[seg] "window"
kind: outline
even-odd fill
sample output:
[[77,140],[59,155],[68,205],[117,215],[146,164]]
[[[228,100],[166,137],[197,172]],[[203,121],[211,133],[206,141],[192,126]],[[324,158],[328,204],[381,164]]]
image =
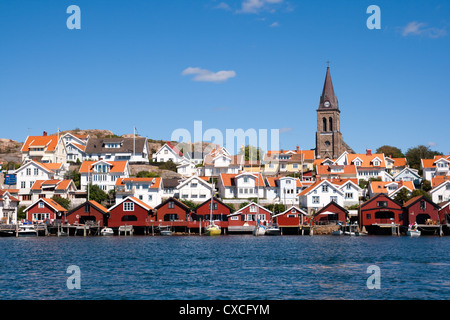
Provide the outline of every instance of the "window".
[[244,177],[244,183],[247,183],[248,181],[248,177]]
[[371,214],[366,214],[366,219],[369,220],[371,219]]
[[38,207],[39,208],[44,208],[45,206],[43,202],[39,202]]
[[421,200],[420,203],[420,209],[422,210],[426,210],[426,202],[423,200]]
[[123,205],[123,210],[126,211],[134,211],[134,203],[132,202],[125,202]]
[[294,163],[293,166],[294,169],[298,169],[298,164],[296,163]]
[[253,205],[251,206],[250,207],[250,212],[257,212],[257,206]]
[[[217,203],[213,203],[213,210],[217,210],[218,208]],[[211,211],[211,203],[209,203],[209,208]]]
[[173,209],[175,206],[174,205],[174,201],[169,201],[168,206],[169,209]]
[[323,185],[322,188],[322,192],[328,192],[328,185]]
[[27,168],[26,171],[26,175],[29,175],[27,176],[31,175],[31,168]]
[[231,219],[229,220],[235,220],[233,221],[239,220],[239,216],[233,216],[229,218]]
[[152,198],[152,195],[148,195],[148,200],[150,201],[154,200]]
[[84,208],[84,212],[87,213],[91,212],[90,211],[90,205],[89,204],[85,204]]
[[312,199],[312,203],[316,204],[320,203],[320,197],[318,196],[313,196]]
[[387,207],[387,201],[378,201],[377,203],[377,207]]
[[191,188],[197,188],[198,184],[196,183],[191,183]]
[[345,193],[345,198],[348,199],[352,199],[353,197],[353,193]]
[[26,187],[26,183],[27,182],[23,181],[21,183],[21,188],[25,188]]
[[35,168],[34,171],[34,175],[37,175],[35,176],[39,175],[39,169]]
[[331,201],[337,203],[337,196],[331,196],[330,199]]

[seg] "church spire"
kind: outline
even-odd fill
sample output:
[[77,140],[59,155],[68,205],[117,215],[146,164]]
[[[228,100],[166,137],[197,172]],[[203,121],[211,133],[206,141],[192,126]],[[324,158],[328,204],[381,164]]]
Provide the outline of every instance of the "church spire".
[[328,63],[326,75],[322,93],[319,104],[319,109],[338,109],[338,101],[335,95],[330,72],[329,62],[326,63]]

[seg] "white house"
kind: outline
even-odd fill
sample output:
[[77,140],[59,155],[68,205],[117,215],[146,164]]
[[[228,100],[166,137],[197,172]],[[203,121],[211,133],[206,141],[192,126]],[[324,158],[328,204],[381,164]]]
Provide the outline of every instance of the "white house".
[[241,199],[256,198],[265,198],[265,179],[262,175],[258,173],[243,172],[239,174],[231,174],[221,173],[219,177],[218,187],[219,191],[220,198],[237,198]]
[[89,160],[96,161],[100,160],[113,161],[127,161],[130,163],[142,163],[144,164],[149,163],[148,142],[146,137],[136,137],[126,138],[120,137],[118,138],[104,138],[100,139],[94,138],[90,138],[87,143],[85,150],[85,160]]
[[14,175],[15,173],[17,179],[16,186],[19,191],[19,201],[25,202],[25,206],[28,202],[31,203],[32,199],[31,189],[37,180],[47,180],[62,179],[65,171],[65,166],[61,163],[40,163],[36,161],[32,160],[27,162],[15,171]]
[[429,191],[428,192],[431,196],[433,202],[438,204],[446,201],[450,201],[450,180],[447,180],[435,187]]
[[87,184],[98,185],[103,191],[107,192],[114,190],[116,183],[117,179],[122,178],[129,178],[130,172],[128,161],[109,161],[101,160],[99,161],[83,161],[79,171],[80,175],[80,186],[83,191],[87,190]]
[[16,224],[17,222],[17,210],[19,202],[19,200],[11,195],[7,190],[1,190],[0,188],[0,223],[5,224]]
[[57,179],[50,180],[36,180],[31,188],[30,192],[32,197],[30,202],[24,202],[20,204],[28,205],[35,202],[41,198],[45,198],[60,197],[70,200],[72,206],[76,206],[86,201],[85,197],[83,198],[77,198],[76,193],[77,189],[73,180],[63,179],[65,180]]
[[212,185],[203,178],[196,176],[191,176],[191,177],[181,182],[176,188],[178,190],[179,198],[182,200],[189,200],[195,202],[203,202],[207,199],[211,197],[212,193]]
[[422,179],[420,175],[418,174],[418,170],[410,168],[411,167],[405,167],[404,169],[400,171],[393,177],[393,181],[412,181],[416,187],[419,187],[421,183]]
[[201,174],[208,177],[218,177],[221,173],[228,174],[236,174],[240,173],[243,169],[244,163],[244,155],[231,155],[227,150],[223,147],[219,149],[214,149],[209,153],[205,157],[203,164],[203,171]]
[[183,158],[177,166],[177,173],[181,174],[184,177],[189,177],[193,175],[197,174],[197,170],[196,165],[194,161]]
[[275,203],[281,203],[287,205],[291,205],[298,204],[298,195],[301,191],[303,189],[303,185],[299,178],[290,177],[266,177],[265,197],[268,202]]
[[359,200],[363,195],[363,189],[359,187],[359,186],[356,179],[347,179],[339,180],[335,179],[331,182],[336,185],[337,185],[344,195],[343,203],[345,207],[347,207],[355,205],[359,205],[360,201]]
[[386,168],[386,162],[384,154],[372,154],[371,150],[367,149],[365,154],[349,154],[348,152],[344,152],[334,163],[336,165],[352,165],[356,166],[357,172],[357,180],[368,180],[371,178],[381,178],[382,181],[392,181],[391,176],[387,173]]
[[182,152],[175,146],[174,146],[169,142],[167,142],[159,149],[152,156],[153,161],[158,162],[166,162],[171,161],[177,164],[181,163],[181,161],[185,158]]
[[421,168],[423,171],[423,178],[430,181],[436,176],[450,175],[449,165],[450,161],[450,155],[448,156],[435,156],[434,159],[421,159]]
[[163,179],[159,177],[151,178],[137,178],[133,177],[131,178],[121,178],[117,179],[115,189],[115,194],[116,198],[114,202],[119,203],[129,196],[139,199],[153,208],[162,203],[163,191]]
[[89,139],[89,135],[79,135],[68,133],[64,133],[61,138],[62,139],[67,151],[67,162],[77,162],[77,160],[82,161],[86,158],[85,151],[88,139]]
[[385,194],[392,198],[395,197],[400,190],[405,189],[410,195],[415,189],[413,181],[370,181],[368,187],[368,193],[369,199],[381,193]]
[[42,136],[28,136],[21,149],[22,161],[25,162],[30,160],[34,160],[38,162],[45,163],[66,163],[67,153],[64,142],[59,135],[48,135],[45,131]]
[[344,207],[344,198],[345,194],[339,187],[328,180],[322,180],[314,182],[315,183],[298,194],[299,198],[299,203],[302,208],[307,208],[308,213],[316,212],[333,201],[339,205]]

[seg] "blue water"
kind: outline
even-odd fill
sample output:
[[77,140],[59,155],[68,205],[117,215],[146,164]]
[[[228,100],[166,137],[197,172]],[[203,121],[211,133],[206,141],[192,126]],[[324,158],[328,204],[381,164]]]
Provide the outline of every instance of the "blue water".
[[[388,236],[349,237],[317,236],[282,236],[274,237],[228,236],[214,237],[184,236],[162,237],[141,236],[123,237],[76,237],[0,238],[0,289],[1,299],[63,299],[102,300],[106,299],[159,300],[261,299],[265,300],[322,299],[426,299],[441,300],[450,298],[450,237],[424,237],[416,238]],[[80,289],[68,290],[67,279],[72,275],[66,272],[69,265],[77,265],[80,269]],[[380,289],[368,289],[366,282],[370,275],[366,269],[373,264],[380,268]]]

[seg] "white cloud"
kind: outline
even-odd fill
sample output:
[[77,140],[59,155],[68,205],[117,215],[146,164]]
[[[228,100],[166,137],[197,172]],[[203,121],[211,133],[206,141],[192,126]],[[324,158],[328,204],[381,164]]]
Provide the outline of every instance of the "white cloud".
[[213,7],[216,9],[220,9],[228,11],[232,9],[231,8],[228,4],[224,2],[220,2],[217,6]]
[[263,10],[267,10],[272,11],[272,6],[278,4],[282,3],[284,0],[245,0],[242,2],[242,6],[241,9],[237,12],[246,13],[257,13]]
[[273,28],[274,27],[278,27],[279,25],[279,23],[277,22],[273,22],[275,23],[272,23],[269,27]]
[[430,141],[430,143],[429,141],[427,145],[430,147],[433,147],[437,145],[437,143]]
[[402,34],[404,37],[412,35],[423,36],[425,36],[431,38],[438,38],[446,35],[446,31],[445,28],[440,28],[442,29],[431,27],[427,27],[427,24],[422,22],[421,22],[414,21],[409,23],[409,24],[402,28]]
[[227,80],[236,76],[236,72],[232,70],[230,71],[223,71],[213,72],[209,70],[196,67],[190,67],[184,70],[183,69],[182,75],[194,75],[193,79],[194,81],[203,82],[217,82],[215,83],[223,82],[227,81]]

